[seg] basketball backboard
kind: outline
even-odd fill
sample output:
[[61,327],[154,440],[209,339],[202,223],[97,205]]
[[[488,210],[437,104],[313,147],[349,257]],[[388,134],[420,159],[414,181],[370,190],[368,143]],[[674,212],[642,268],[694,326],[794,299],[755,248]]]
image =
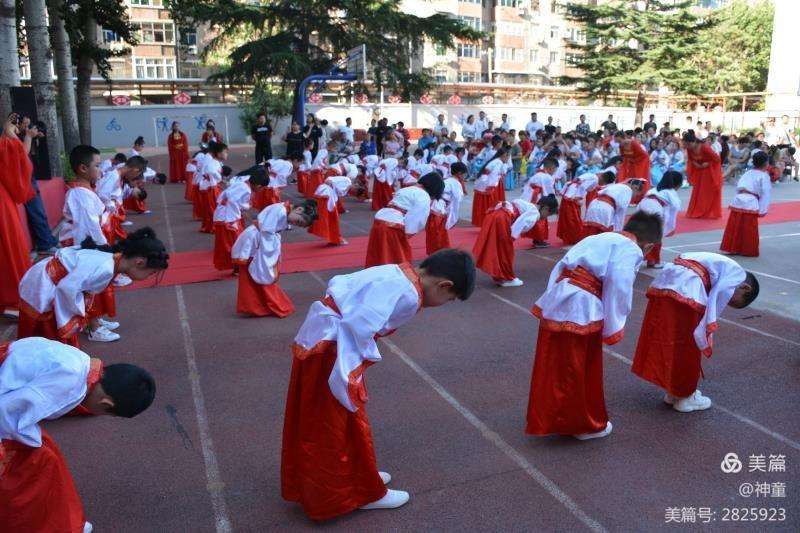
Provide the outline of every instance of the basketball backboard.
[[355,75],[359,81],[364,81],[367,77],[366,46],[362,44],[348,51],[346,61],[346,73]]

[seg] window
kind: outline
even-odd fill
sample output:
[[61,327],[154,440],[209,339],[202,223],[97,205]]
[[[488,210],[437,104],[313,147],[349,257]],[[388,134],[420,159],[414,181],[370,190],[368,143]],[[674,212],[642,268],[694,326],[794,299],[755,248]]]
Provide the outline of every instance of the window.
[[477,72],[466,72],[458,71],[458,81],[461,83],[476,83],[480,82],[481,78],[481,74]]
[[558,62],[558,52],[550,52],[550,64],[554,64]]
[[513,48],[501,47],[497,49],[497,59],[501,60],[516,61],[523,61],[523,49]]
[[550,31],[550,38],[553,39],[557,39],[559,34],[559,28],[556,26],[551,26]]
[[462,3],[481,4],[482,2],[482,0],[457,0]]
[[102,32],[103,36],[103,42],[106,43],[118,42],[122,41],[121,37],[115,32],[111,30],[103,28]]
[[515,22],[500,21],[496,23],[497,33],[507,35],[522,36],[524,27],[521,23]]
[[179,77],[184,78],[200,78],[200,73],[199,62],[193,61],[181,63]]
[[135,24],[139,32],[140,38],[140,44],[174,44],[174,25],[171,23],[157,22],[141,22]]
[[574,65],[576,60],[579,56],[578,54],[570,53],[565,53],[565,61],[567,65],[568,66],[572,66]]
[[136,77],[142,79],[169,79],[176,78],[175,59],[162,57],[158,58],[146,58],[136,57],[134,63]]
[[186,46],[197,46],[197,33],[195,30],[187,28],[179,28],[180,40],[180,44]]
[[458,57],[467,58],[479,58],[479,47],[474,44],[457,44]]
[[533,64],[537,64],[539,61],[538,52],[540,51],[537,49],[532,49],[534,50],[530,50],[530,62]]
[[581,29],[577,29],[575,33],[575,39],[577,42],[584,43],[586,42],[586,31]]
[[163,7],[163,0],[130,0],[130,4],[134,6],[157,7]]
[[461,16],[461,15],[457,17],[461,22],[474,29],[478,31],[482,31],[482,22],[480,18],[478,17]]
[[447,78],[447,71],[443,69],[436,69],[434,73],[435,81],[439,83],[443,83],[448,81]]
[[498,5],[506,7],[509,7],[516,8],[518,4],[518,0],[498,0]]

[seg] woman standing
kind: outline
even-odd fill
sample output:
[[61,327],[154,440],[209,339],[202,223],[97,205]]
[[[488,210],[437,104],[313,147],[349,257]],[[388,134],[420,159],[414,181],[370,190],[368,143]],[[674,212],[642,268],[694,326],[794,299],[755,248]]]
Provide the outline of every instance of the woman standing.
[[168,137],[167,142],[169,161],[169,181],[175,183],[184,181],[186,168],[189,158],[188,136],[179,129],[179,123],[175,121],[171,126],[171,131]]
[[307,121],[302,131],[305,138],[312,140],[312,150],[311,148],[312,158],[315,158],[319,148],[320,139],[322,136],[322,130],[313,114],[309,113],[307,116]]
[[690,200],[686,214],[687,218],[718,219],[722,217],[721,199],[722,195],[722,172],[720,156],[714,151],[710,145],[699,140],[691,132],[684,135],[684,143],[687,152],[686,173],[692,188]]
[[201,144],[207,146],[211,142],[222,143],[223,139],[222,135],[216,131],[214,121],[210,118],[206,123],[206,128],[201,138]]

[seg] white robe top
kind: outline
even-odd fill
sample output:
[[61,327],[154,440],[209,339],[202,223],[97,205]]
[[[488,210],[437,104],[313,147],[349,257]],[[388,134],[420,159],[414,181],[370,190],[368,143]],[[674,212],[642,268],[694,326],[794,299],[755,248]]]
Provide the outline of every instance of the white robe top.
[[311,164],[311,169],[325,169],[328,165],[328,151],[325,149],[320,149],[317,153],[313,160]]
[[730,208],[734,210],[758,214],[762,216],[767,214],[771,198],[771,190],[772,184],[768,173],[757,169],[751,169],[744,173],[737,182],[737,193],[730,204]]
[[[626,320],[632,308],[633,286],[637,272],[643,260],[643,253],[635,241],[622,233],[605,233],[585,238],[571,248],[552,270],[546,291],[535,303],[533,310],[548,330],[588,334],[601,330],[605,344],[613,344],[621,340]],[[582,266],[602,283],[601,298],[573,283],[569,278],[558,280],[565,268],[572,270]]]
[[117,169],[112,168],[103,174],[103,176],[96,182],[95,192],[104,204],[108,213],[116,213],[122,204],[123,198],[123,192],[122,181]]
[[326,208],[329,212],[333,212],[337,207],[337,203],[339,198],[347,195],[352,184],[352,180],[348,177],[344,176],[333,176],[327,178],[324,183],[320,184],[315,191],[314,196],[327,198]]
[[240,179],[232,180],[227,188],[218,196],[216,208],[213,215],[213,222],[221,222],[232,223],[242,219],[242,212],[248,210],[250,206],[252,192],[248,182],[241,177],[237,177]]
[[241,264],[245,264],[252,258],[248,266],[248,271],[254,281],[265,286],[274,283],[277,279],[281,248],[281,232],[286,229],[288,224],[286,206],[282,203],[276,203],[266,207],[260,212],[255,223],[247,228],[239,235],[232,248],[231,254],[233,260]]
[[357,166],[345,160],[343,160],[329,167],[337,172],[341,176],[345,176],[351,179],[355,179],[358,175],[359,171]]
[[475,182],[474,189],[481,192],[485,192],[490,189],[497,186],[500,180],[504,176],[506,165],[500,158],[493,160],[486,164],[481,174]]
[[521,199],[517,199],[510,202],[503,202],[505,208],[514,213],[514,207],[519,214],[511,226],[511,237],[515,240],[519,238],[523,234],[533,228],[540,218],[540,214],[538,208],[529,202]]
[[193,185],[199,186],[203,178],[203,174],[204,168],[208,160],[213,158],[210,155],[202,152],[199,152],[195,157],[195,171],[192,180]]
[[74,245],[79,246],[87,236],[92,238],[97,245],[107,244],[106,238],[102,231],[102,226],[106,224],[108,216],[103,202],[95,192],[85,187],[72,187],[67,192],[63,212],[64,222],[61,228],[59,236],[61,242],[72,238]]
[[663,231],[662,233],[664,237],[673,235],[676,229],[677,215],[681,207],[681,202],[677,192],[671,189],[666,189],[658,191],[652,187],[638,204],[637,211],[643,211],[647,213],[658,215],[662,219],[663,225]]
[[597,199],[593,200],[587,208],[584,218],[584,222],[590,222],[617,231],[621,231],[623,226],[626,213],[632,197],[632,190],[628,185],[612,183],[604,187],[599,191],[598,196],[608,196],[614,200],[616,207]]
[[268,186],[274,189],[279,189],[287,186],[289,175],[290,177],[294,170],[293,164],[289,161],[280,159],[269,159],[269,169],[268,167],[269,182]]
[[336,341],[337,357],[328,380],[329,387],[335,398],[349,411],[356,412],[366,400],[358,395],[358,389],[363,387],[363,366],[366,361],[377,362],[382,359],[374,336],[386,335],[411,320],[421,307],[422,295],[418,278],[409,265],[391,265],[378,266],[348,274],[332,277],[325,294],[333,299],[339,312],[320,301],[313,302],[295,340],[295,350],[308,351],[324,341]]
[[380,163],[380,157],[377,155],[368,155],[363,158],[362,163],[365,169],[367,175],[372,175],[375,169]]
[[599,181],[596,173],[590,172],[581,175],[567,183],[562,194],[564,198],[575,199],[585,199],[588,192],[594,190],[598,185]]
[[374,177],[380,182],[393,186],[394,185],[397,173],[398,161],[396,158],[388,158],[380,161],[378,165],[374,169]]
[[199,183],[199,189],[202,191],[208,190],[218,185],[222,182],[222,163],[209,155],[206,159],[202,168],[202,176]]
[[413,186],[401,189],[394,194],[393,198],[388,206],[379,210],[374,218],[392,224],[404,226],[406,234],[410,236],[419,232],[425,228],[430,211],[431,198],[421,186]]
[[8,354],[0,368],[0,439],[14,440],[30,447],[40,447],[42,443],[39,422],[46,419],[56,419],[74,409],[87,395],[87,379],[90,369],[90,357],[79,349],[59,342],[39,337],[31,337],[12,342],[8,347]]
[[698,348],[707,357],[711,357],[713,344],[713,333],[717,328],[717,319],[730,300],[735,290],[747,278],[744,269],[733,260],[723,255],[709,252],[681,253],[679,258],[699,263],[709,274],[710,290],[707,291],[703,281],[699,274],[690,268],[673,263],[668,263],[654,280],[648,290],[648,294],[668,292],[667,295],[687,304],[703,313],[703,317],[692,334]]
[[461,184],[457,179],[451,177],[444,180],[444,190],[442,194],[442,199],[446,202],[447,216],[447,220],[445,224],[446,229],[450,229],[456,225],[459,219],[459,215],[461,203],[464,197],[464,193]]
[[[58,250],[54,256],[35,263],[25,274],[20,282],[19,288],[20,298],[40,314],[53,312],[59,332],[68,327],[75,317],[86,317],[86,305],[84,293],[92,295],[100,293],[108,287],[114,276],[114,258],[112,253],[89,249],[81,249],[77,247],[66,247]],[[48,265],[54,261],[60,262],[68,273],[55,285],[48,272]]]
[[[531,203],[536,203],[542,197],[551,194],[555,194],[554,176],[540,171],[531,176],[524,186],[520,198]],[[537,194],[535,187],[541,188],[541,193]]]

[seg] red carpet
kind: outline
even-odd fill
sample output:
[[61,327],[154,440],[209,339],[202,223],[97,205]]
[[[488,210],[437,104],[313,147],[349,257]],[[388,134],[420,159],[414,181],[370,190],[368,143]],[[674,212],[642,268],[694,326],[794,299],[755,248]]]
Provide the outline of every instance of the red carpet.
[[[346,268],[362,267],[365,259],[368,237],[349,237],[349,244],[342,246],[329,246],[321,241],[310,241],[284,244],[282,251],[281,273],[285,274],[301,272]],[[171,255],[169,267],[159,285],[167,286],[219,280],[232,277],[230,273],[217,271],[213,266],[213,252],[209,250],[176,253]],[[679,234],[723,229],[727,220],[727,209],[723,218],[716,220],[688,219],[680,212],[677,225]],[[762,224],[770,224],[800,220],[800,202],[785,202],[774,204]],[[451,243],[454,247],[471,250],[479,231],[478,227],[460,226],[450,231]],[[410,240],[415,261],[425,258],[425,233],[420,233]],[[550,221],[550,243],[558,244],[555,221]],[[135,283],[123,289],[136,289],[153,286],[153,280]],[[527,238],[516,241],[516,248],[529,248],[531,243]]]

